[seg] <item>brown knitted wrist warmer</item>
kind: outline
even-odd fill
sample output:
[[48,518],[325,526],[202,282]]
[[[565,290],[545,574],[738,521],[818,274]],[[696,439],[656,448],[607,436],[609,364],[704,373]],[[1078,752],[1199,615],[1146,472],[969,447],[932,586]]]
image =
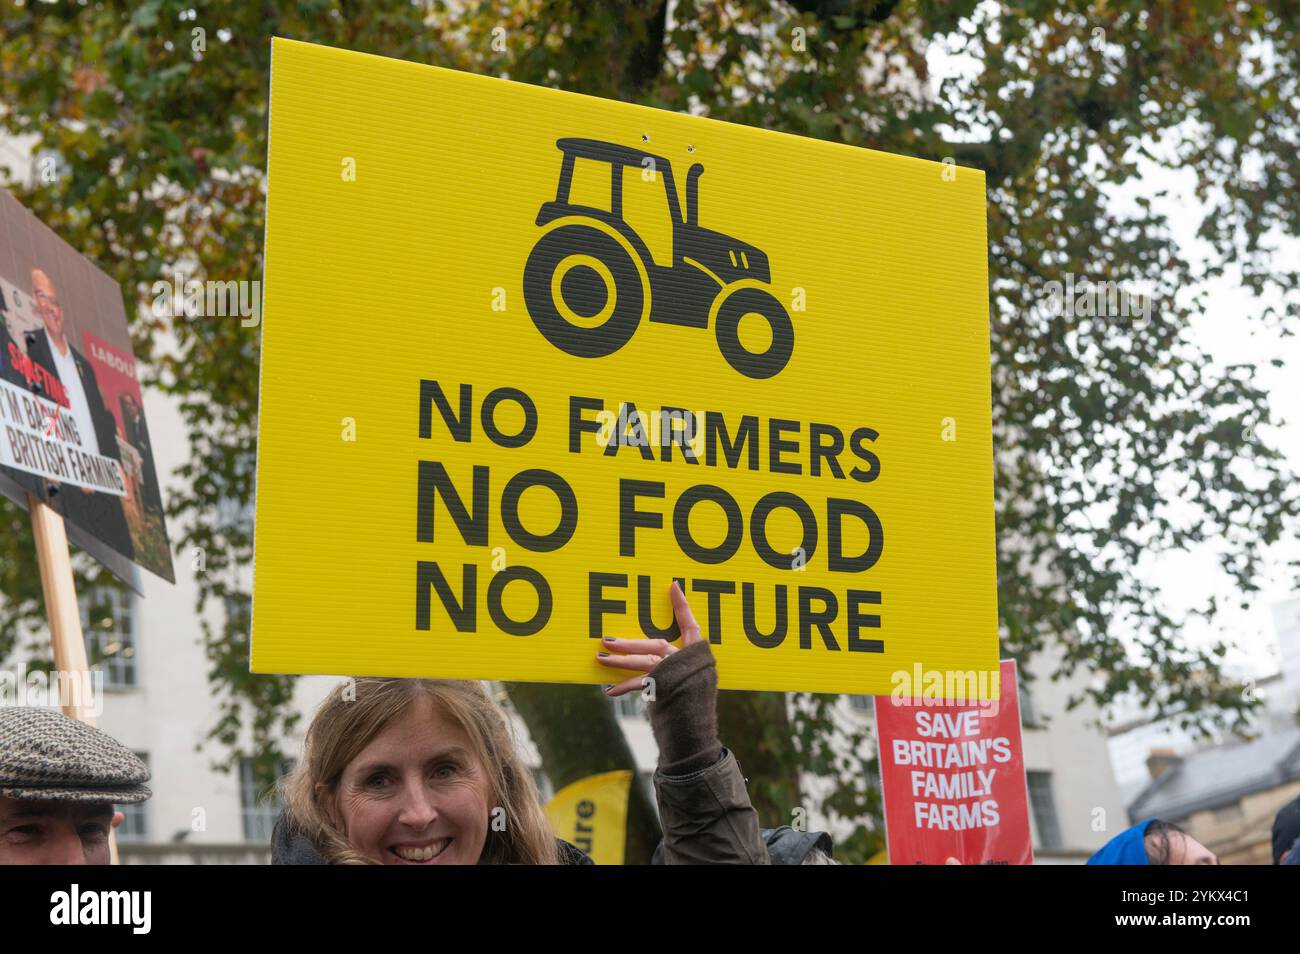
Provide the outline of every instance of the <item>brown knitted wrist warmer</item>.
[[654,700],[648,707],[652,730],[659,748],[659,770],[666,775],[685,776],[712,766],[722,757],[723,751],[717,736],[716,707],[717,681],[716,666],[708,642],[700,642],[687,647],[669,656],[657,665],[650,675],[654,680]]

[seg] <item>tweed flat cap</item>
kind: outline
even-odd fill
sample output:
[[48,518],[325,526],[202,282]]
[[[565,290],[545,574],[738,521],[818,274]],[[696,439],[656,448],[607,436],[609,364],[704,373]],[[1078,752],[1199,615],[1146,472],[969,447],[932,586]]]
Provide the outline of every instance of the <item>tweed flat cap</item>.
[[147,800],[153,794],[143,783],[149,780],[149,770],[135,754],[104,732],[50,708],[19,706],[0,706],[0,797],[24,800],[42,800],[84,802],[138,803]]

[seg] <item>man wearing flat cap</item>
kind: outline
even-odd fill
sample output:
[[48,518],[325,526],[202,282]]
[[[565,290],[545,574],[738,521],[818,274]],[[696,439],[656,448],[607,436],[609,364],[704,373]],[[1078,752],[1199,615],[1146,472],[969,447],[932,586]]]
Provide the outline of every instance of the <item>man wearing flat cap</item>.
[[109,832],[123,820],[113,805],[141,803],[150,797],[148,769],[138,757],[106,733],[50,708],[0,705],[0,864],[110,864]]

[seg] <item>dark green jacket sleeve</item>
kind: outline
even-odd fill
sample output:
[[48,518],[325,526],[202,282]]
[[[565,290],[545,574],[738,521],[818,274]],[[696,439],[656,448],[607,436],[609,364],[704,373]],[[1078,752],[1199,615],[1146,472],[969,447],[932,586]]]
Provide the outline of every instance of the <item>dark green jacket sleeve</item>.
[[655,857],[658,864],[767,864],[771,862],[736,757],[722,747],[716,732],[717,668],[708,643],[699,642],[668,656],[653,670],[654,700],[649,707],[651,726],[659,748],[659,768],[653,776],[665,839]]
[[686,776],[670,776],[656,770],[654,781],[664,835],[661,864],[770,864],[769,855],[760,831],[758,816],[750,801],[739,764],[731,752],[724,750],[722,758],[714,765]]

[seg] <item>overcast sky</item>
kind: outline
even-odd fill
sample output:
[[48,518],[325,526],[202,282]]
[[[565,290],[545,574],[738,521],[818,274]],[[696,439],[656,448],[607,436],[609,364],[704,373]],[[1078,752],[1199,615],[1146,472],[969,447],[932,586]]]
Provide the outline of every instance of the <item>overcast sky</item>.
[[[1270,395],[1272,418],[1284,421],[1280,426],[1261,431],[1260,437],[1286,454],[1291,471],[1300,473],[1300,334],[1287,338],[1263,329],[1258,317],[1266,305],[1229,276],[1205,284],[1209,302],[1206,314],[1193,321],[1193,336],[1220,368],[1233,364],[1249,363],[1257,366],[1257,381]],[[1187,607],[1203,598],[1204,592],[1219,592],[1224,609],[1215,628],[1196,627],[1188,635],[1193,638],[1230,637],[1242,647],[1238,661],[1256,676],[1276,671],[1272,606],[1300,594],[1285,563],[1300,556],[1300,542],[1293,537],[1276,545],[1268,555],[1271,578],[1263,591],[1250,598],[1251,609],[1238,610],[1238,598],[1228,599],[1235,591],[1208,550],[1175,557],[1164,557],[1151,567],[1149,579],[1160,584],[1172,605]],[[1178,175],[1162,173],[1143,178],[1155,189],[1182,190],[1182,199],[1172,196],[1161,203],[1178,236],[1193,236],[1202,212]],[[1279,252],[1293,269],[1300,261],[1300,240],[1292,238],[1279,244]],[[1203,261],[1194,241],[1182,243],[1185,251],[1194,261]],[[1269,362],[1276,357],[1285,363],[1275,368]]]

